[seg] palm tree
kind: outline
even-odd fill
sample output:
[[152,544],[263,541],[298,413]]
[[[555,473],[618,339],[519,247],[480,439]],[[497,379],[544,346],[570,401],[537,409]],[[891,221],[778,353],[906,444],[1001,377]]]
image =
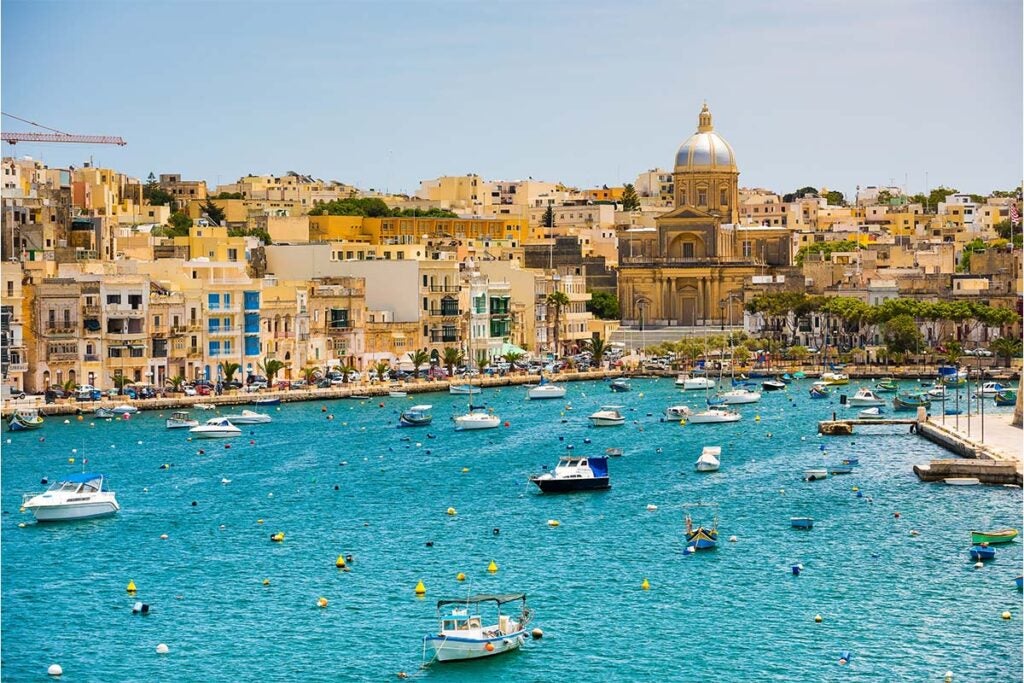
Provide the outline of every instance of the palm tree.
[[547,295],[545,303],[554,310],[554,332],[553,330],[554,341],[555,357],[559,356],[560,319],[562,310],[570,303],[569,297],[563,292],[559,291],[555,291]]
[[77,390],[78,385],[74,379],[69,379],[60,385],[66,394],[69,394]]
[[165,383],[172,393],[181,393],[186,380],[185,376],[180,374],[174,377],[168,377],[165,379]]
[[424,348],[419,350],[415,351],[408,354],[411,363],[414,369],[414,379],[418,377],[420,367],[430,362],[430,355]]
[[112,377],[113,384],[118,390],[119,395],[124,395],[124,387],[132,383],[132,380],[126,376],[121,374],[117,374]]
[[257,367],[264,375],[267,379],[268,387],[273,385],[275,375],[285,367],[284,363],[278,360],[266,357],[262,363],[258,363]]
[[476,363],[478,371],[482,375],[489,364],[489,360],[486,356],[482,356],[477,359]]
[[349,360],[337,368],[342,374],[342,382],[345,384],[349,383],[349,375],[357,371],[353,363]]
[[510,365],[510,372],[514,372],[516,369],[515,364],[523,358],[525,354],[517,351],[510,351],[502,355],[502,358]]
[[607,351],[607,341],[598,336],[588,340],[584,340],[584,347],[591,353],[593,366],[599,368],[603,361],[603,357]]
[[313,386],[317,380],[320,372],[318,368],[314,367],[306,367],[301,370],[301,374],[308,387]]
[[462,362],[463,358],[460,350],[456,348],[446,347],[443,352],[443,355],[441,361],[447,370],[449,378],[453,377],[454,367]]
[[372,366],[372,370],[377,374],[378,381],[383,382],[384,380],[384,375],[389,371],[390,367],[390,362],[383,360],[378,362]]
[[1010,362],[1012,358],[1020,358],[1022,353],[1022,340],[1004,337],[1000,337],[990,344],[991,349],[1000,357],[1004,358],[1007,363],[1007,367],[1010,367]]
[[219,364],[220,368],[224,377],[225,382],[229,383],[233,381],[234,374],[241,369],[241,364],[234,362],[226,361]]

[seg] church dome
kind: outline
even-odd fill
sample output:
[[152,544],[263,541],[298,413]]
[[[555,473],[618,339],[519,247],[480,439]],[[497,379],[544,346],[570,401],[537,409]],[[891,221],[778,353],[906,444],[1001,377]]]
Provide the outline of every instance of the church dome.
[[679,148],[676,156],[675,167],[676,172],[691,170],[698,171],[737,171],[734,153],[730,145],[714,131],[710,112],[705,102],[699,117],[698,131],[687,139]]

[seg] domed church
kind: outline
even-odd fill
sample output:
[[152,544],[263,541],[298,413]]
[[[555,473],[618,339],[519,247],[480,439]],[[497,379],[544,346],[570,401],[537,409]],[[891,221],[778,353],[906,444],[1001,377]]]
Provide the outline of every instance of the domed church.
[[742,288],[756,275],[771,274],[770,267],[791,265],[790,232],[784,228],[739,225],[738,166],[733,148],[714,128],[711,112],[706,103],[699,113],[697,130],[681,144],[676,153],[673,174],[675,208],[656,219],[656,229],[635,229],[619,233],[619,298],[624,324],[641,323],[660,325],[704,326],[741,323],[743,319]]

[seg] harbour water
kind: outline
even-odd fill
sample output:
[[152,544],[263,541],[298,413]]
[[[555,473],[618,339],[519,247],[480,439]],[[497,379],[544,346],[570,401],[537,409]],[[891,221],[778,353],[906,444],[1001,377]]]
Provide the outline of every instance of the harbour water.
[[[1021,542],[1002,546],[982,570],[969,558],[970,530],[1022,526],[1022,491],[1003,487],[958,487],[919,483],[910,466],[949,454],[900,427],[860,427],[853,437],[819,437],[817,420],[855,412],[835,399],[810,400],[806,381],[738,408],[745,418],[736,424],[698,425],[660,421],[665,406],[704,403],[703,392],[679,393],[669,379],[632,381],[633,392],[612,395],[604,382],[571,383],[565,400],[526,402],[524,388],[489,389],[472,401],[488,403],[509,427],[458,434],[448,418],[466,406],[465,397],[439,395],[291,404],[272,410],[273,424],[243,427],[243,439],[188,441],[186,432],[165,430],[163,414],[141,414],[123,422],[50,418],[39,432],[4,434],[2,466],[2,680],[42,680],[50,663],[61,663],[66,681],[394,680],[397,672],[435,681],[513,680],[538,681],[613,680],[831,681],[940,680],[948,669],[959,680],[1021,681],[1021,596],[1013,584],[1022,566]],[[420,669],[422,636],[436,629],[434,601],[463,594],[525,591],[545,637],[501,658]],[[80,470],[106,472],[123,510],[115,517],[75,523],[37,524],[18,510],[22,493],[41,490],[40,480]],[[570,445],[578,455],[620,446],[625,455],[610,460],[610,492],[541,496],[526,477],[556,463]],[[719,549],[684,555],[683,504],[700,501],[718,503]],[[396,429],[398,411],[414,403],[434,403],[434,425],[415,429]],[[629,419],[624,427],[593,429],[585,417],[603,404],[622,404]],[[805,468],[837,464],[849,456],[861,460],[853,474],[804,483]],[[704,445],[722,446],[721,471],[699,475],[692,467]],[[811,531],[790,529],[790,516],[814,517]],[[338,554],[354,555],[349,573],[334,567]],[[131,614],[136,599],[152,606],[149,616]],[[423,600],[412,593],[421,579],[429,591]],[[711,522],[709,509],[701,508],[694,521]],[[135,598],[125,592],[129,579],[139,587]],[[170,646],[167,656],[154,653],[158,642]],[[853,655],[847,665],[837,663],[843,650]]]

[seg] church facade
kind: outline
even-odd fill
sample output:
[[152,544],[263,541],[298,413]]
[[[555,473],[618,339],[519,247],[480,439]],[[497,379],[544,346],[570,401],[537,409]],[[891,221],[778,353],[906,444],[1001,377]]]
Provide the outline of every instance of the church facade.
[[790,232],[784,228],[739,224],[738,169],[732,147],[714,130],[711,113],[705,104],[699,115],[697,131],[686,140],[677,151],[673,173],[675,208],[656,219],[656,229],[625,230],[619,234],[619,268],[618,293],[624,324],[647,324],[688,326],[738,324],[743,316],[743,288],[756,275],[770,274],[773,267],[791,265]]

